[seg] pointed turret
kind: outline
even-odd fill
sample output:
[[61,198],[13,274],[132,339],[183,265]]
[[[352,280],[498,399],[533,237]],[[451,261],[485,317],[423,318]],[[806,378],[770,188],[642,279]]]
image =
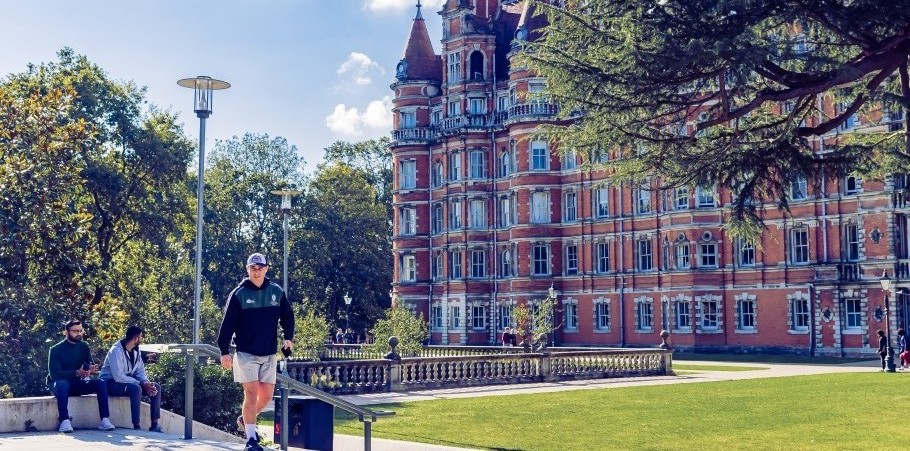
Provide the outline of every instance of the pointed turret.
[[442,81],[442,66],[440,57],[435,54],[421,11],[421,5],[418,0],[417,11],[406,46],[403,56],[396,69],[396,78],[400,80],[419,80]]

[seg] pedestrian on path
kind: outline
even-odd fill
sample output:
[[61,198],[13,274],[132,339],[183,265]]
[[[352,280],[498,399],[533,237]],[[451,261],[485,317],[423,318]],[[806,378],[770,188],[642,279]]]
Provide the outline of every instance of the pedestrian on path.
[[885,334],[884,330],[878,329],[877,334],[879,337],[879,347],[878,352],[880,356],[881,360],[881,370],[883,373],[886,369],[886,362],[888,343],[888,339]]
[[897,333],[899,338],[899,355],[901,363],[899,370],[905,370],[910,368],[910,350],[908,350],[908,346],[906,334],[904,329],[900,328]]

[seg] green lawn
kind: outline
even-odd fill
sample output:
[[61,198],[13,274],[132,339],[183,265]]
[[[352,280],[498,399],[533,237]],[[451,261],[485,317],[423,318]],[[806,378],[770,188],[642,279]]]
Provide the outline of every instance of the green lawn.
[[[376,407],[397,412],[394,417],[381,418],[373,427],[374,436],[471,448],[502,450],[656,450],[779,449],[784,450],[873,449],[898,447],[897,437],[905,437],[907,429],[904,410],[910,403],[909,378],[901,373],[894,374],[871,372],[636,387],[418,402]],[[335,432],[362,436],[362,423],[336,412]]]
[[747,366],[721,365],[706,365],[682,364],[674,363],[673,368],[674,372],[681,372],[716,371],[729,371],[733,372],[744,371],[751,371],[764,370],[768,369],[767,367]]
[[673,352],[674,369],[677,361],[698,360],[729,362],[756,363],[806,364],[843,364],[861,362],[871,360],[868,358],[848,358],[821,356],[817,356],[813,357],[801,355],[777,354],[745,354],[723,353],[693,353]]

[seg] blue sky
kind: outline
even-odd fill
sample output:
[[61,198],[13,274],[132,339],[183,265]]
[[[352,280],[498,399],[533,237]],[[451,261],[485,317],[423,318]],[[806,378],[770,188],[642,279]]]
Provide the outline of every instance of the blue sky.
[[[4,3],[0,31],[0,76],[26,70],[27,64],[56,61],[56,52],[67,45],[103,68],[116,80],[131,80],[147,89],[147,100],[158,107],[179,112],[189,137],[198,139],[198,121],[192,111],[192,92],[175,84],[178,79],[204,74],[232,83],[231,89],[215,93],[213,115],[207,122],[207,149],[217,140],[250,132],[286,137],[306,160],[308,173],[321,161],[323,149],[336,140],[358,141],[387,135],[391,125],[389,84],[393,81],[395,64],[399,61],[415,14],[416,0],[167,0],[138,1],[116,0],[30,0]],[[443,0],[423,0],[423,15],[438,53],[440,36],[438,11]]]

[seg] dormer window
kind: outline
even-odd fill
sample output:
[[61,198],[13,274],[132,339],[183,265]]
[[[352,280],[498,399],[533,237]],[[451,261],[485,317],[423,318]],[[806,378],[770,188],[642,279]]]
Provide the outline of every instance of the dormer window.
[[407,67],[408,65],[406,60],[403,59],[397,64],[396,69],[396,78],[400,79],[404,79],[407,78]]

